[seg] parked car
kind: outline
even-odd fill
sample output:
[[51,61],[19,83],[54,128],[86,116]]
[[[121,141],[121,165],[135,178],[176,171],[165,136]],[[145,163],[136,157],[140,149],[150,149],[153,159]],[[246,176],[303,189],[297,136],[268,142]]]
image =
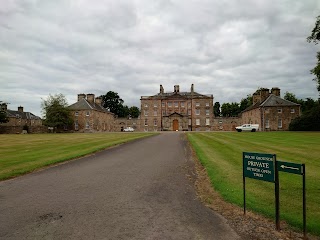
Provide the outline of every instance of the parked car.
[[238,132],[246,131],[255,132],[259,130],[259,124],[244,124],[241,126],[239,126],[235,128]]
[[131,127],[126,127],[128,128],[124,128],[123,131],[126,132],[132,132],[135,130]]

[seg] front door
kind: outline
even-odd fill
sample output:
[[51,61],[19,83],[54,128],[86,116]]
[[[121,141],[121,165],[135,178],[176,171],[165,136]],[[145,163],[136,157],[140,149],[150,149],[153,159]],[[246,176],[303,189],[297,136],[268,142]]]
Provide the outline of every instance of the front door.
[[173,121],[173,131],[175,131],[179,129],[179,123],[177,119],[176,119],[174,120]]

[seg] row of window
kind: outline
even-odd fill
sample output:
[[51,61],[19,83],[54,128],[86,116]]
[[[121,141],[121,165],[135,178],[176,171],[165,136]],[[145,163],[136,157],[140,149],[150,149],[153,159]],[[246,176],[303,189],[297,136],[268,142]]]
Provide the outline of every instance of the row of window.
[[[201,112],[200,109],[195,109],[195,115],[200,115]],[[205,109],[205,115],[209,116],[210,115],[210,111],[209,109]],[[144,110],[144,116],[149,116],[149,112],[148,110]],[[153,116],[158,116],[158,111],[156,110],[154,111],[153,112]],[[165,116],[167,114],[166,111],[162,111],[162,115]],[[188,110],[188,115],[191,115],[191,109]]]
[[[85,129],[90,129],[90,123],[88,122],[86,122]],[[78,130],[79,129],[79,125],[77,121],[75,123],[75,130]]]
[[[206,118],[205,121],[205,125],[208,126],[210,125],[210,118]],[[153,126],[158,126],[158,121],[159,120],[155,119],[153,121]],[[199,126],[201,125],[201,119],[196,119],[196,125]],[[148,126],[148,119],[145,119],[144,121],[144,125],[147,126]],[[189,118],[188,123],[189,126],[192,125],[192,120],[190,119]]]
[[[179,103],[180,103],[180,107],[185,107],[185,102],[180,102],[176,101],[172,102],[168,101],[170,102],[167,102],[167,106],[170,107],[174,106],[175,107],[179,107]],[[196,102],[195,105],[196,107],[200,107],[200,102]],[[153,107],[157,108],[159,104],[155,103],[154,102]],[[207,102],[205,104],[206,107],[209,107],[211,103]],[[162,102],[162,107],[165,107],[166,106],[166,102]],[[146,102],[144,105],[145,108],[148,108],[149,106]],[[188,108],[192,107],[191,106],[191,102],[188,102]],[[152,107],[152,104],[151,105]]]
[[[265,128],[270,128],[270,126],[269,119],[266,119],[265,122]],[[282,128],[282,119],[278,119],[278,128]]]
[[[75,113],[75,116],[79,116],[79,112],[77,110]],[[86,113],[86,116],[90,116],[90,112],[88,110]]]
[[[283,113],[282,108],[278,108],[277,111],[278,113],[282,113],[282,111]],[[293,108],[291,108],[290,111],[290,113],[295,113],[295,109]],[[266,110],[265,108],[265,113],[269,113],[270,112],[268,108]]]

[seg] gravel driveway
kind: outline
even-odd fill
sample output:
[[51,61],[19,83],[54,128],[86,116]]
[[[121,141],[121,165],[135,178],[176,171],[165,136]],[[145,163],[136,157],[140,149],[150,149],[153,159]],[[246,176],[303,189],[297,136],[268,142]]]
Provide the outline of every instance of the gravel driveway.
[[169,132],[152,137],[126,144],[66,163],[11,180],[0,182],[0,239],[170,239],[241,239],[238,235],[233,231],[222,217],[203,205],[197,198],[192,178],[193,165],[183,133]]

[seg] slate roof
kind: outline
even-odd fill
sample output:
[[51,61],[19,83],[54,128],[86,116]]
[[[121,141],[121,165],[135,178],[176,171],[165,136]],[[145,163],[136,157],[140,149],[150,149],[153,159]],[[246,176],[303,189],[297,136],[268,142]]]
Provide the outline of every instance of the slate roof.
[[69,106],[70,109],[73,110],[94,110],[102,112],[104,112],[108,113],[113,114],[106,109],[100,105],[95,103],[91,103],[85,99],[83,97],[81,100]]
[[294,103],[290,101],[286,100],[272,94],[259,106],[267,107],[274,106],[298,106],[301,104]]
[[33,120],[37,120],[41,119],[41,118],[29,112],[23,112],[11,110],[6,110],[7,116],[10,117],[14,117],[24,119]]
[[249,107],[243,111],[241,112],[245,112],[261,107],[272,107],[289,106],[298,106],[301,104],[294,103],[290,101],[283,99],[273,94],[270,94],[270,95],[266,100],[261,103],[257,102],[257,103]]

